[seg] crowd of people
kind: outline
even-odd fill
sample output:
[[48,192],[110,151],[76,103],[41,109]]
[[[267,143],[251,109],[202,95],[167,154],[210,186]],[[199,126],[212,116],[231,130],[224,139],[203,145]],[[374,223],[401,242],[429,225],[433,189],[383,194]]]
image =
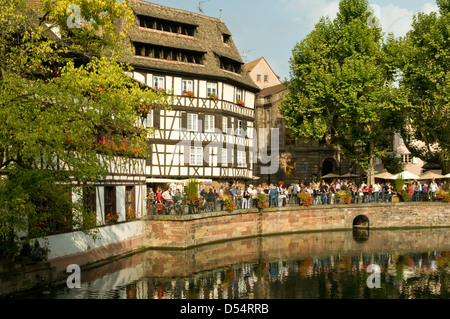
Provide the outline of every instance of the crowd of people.
[[[363,182],[358,185],[352,181],[339,179],[331,182],[324,181],[305,183],[294,183],[290,185],[279,184],[261,185],[255,186],[251,184],[247,186],[235,185],[223,185],[218,188],[211,186],[200,191],[199,195],[203,200],[209,211],[224,211],[224,204],[219,198],[224,195],[228,195],[233,198],[236,210],[256,208],[255,196],[259,194],[266,194],[268,207],[281,207],[301,204],[298,194],[302,192],[308,192],[313,200],[313,205],[328,205],[339,204],[337,193],[343,191],[348,191],[350,195],[350,203],[358,204],[369,203],[394,202],[394,197],[398,197],[398,201],[404,201],[403,196],[391,182],[377,182],[373,185],[368,185]],[[429,183],[416,180],[404,183],[403,190],[411,195],[408,201],[418,202],[423,201],[434,201],[439,190],[450,190],[447,181],[439,182],[433,180]],[[174,188],[169,187],[165,189],[158,187],[155,192],[151,187],[147,195],[148,204],[159,208],[163,202],[174,204],[186,205],[184,191],[182,185]]]

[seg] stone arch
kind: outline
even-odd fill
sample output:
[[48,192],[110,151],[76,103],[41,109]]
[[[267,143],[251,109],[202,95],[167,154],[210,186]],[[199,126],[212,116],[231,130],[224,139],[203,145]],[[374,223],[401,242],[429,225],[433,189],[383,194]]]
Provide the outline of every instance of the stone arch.
[[321,171],[321,176],[323,176],[327,175],[331,173],[336,173],[338,168],[338,164],[336,160],[333,158],[327,158],[322,162]]
[[362,229],[369,229],[370,223],[370,222],[367,216],[363,215],[358,215],[353,221],[353,228]]

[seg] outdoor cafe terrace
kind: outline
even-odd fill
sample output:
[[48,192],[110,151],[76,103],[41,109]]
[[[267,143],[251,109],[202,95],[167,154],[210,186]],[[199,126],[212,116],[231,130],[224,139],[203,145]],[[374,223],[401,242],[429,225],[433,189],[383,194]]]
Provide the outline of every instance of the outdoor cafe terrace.
[[[279,207],[321,205],[359,204],[401,202],[415,202],[450,201],[450,195],[447,179],[450,179],[450,174],[445,176],[430,172],[419,176],[406,172],[395,175],[384,173],[375,175],[376,183],[371,187],[364,184],[358,186],[345,178],[357,177],[349,174],[342,176],[331,174],[322,177],[320,182],[307,185],[281,185],[270,187],[255,186],[251,185],[246,189],[229,187],[224,188],[224,194],[230,197],[233,203],[233,210],[260,209],[257,194],[265,194],[265,207]],[[159,207],[151,200],[147,201],[150,215],[176,215],[227,211],[226,203],[222,201],[219,192],[200,192],[200,203],[196,208],[189,204],[185,196],[176,204],[166,203]],[[399,190],[399,180],[402,183]]]

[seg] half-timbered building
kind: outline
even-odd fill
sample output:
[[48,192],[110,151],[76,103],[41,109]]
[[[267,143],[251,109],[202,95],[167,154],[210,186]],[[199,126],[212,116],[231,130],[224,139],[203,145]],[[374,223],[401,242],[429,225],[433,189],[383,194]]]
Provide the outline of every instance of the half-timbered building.
[[147,125],[155,128],[153,135],[149,137],[150,153],[147,163],[146,172],[149,182],[180,180],[196,177],[200,179],[209,179],[220,183],[235,182],[243,183],[253,179],[256,143],[251,129],[255,127],[255,95],[259,90],[243,67],[243,62],[235,45],[230,32],[222,20],[190,12],[170,8],[139,0],[130,2],[135,14],[135,27],[129,32],[132,55],[125,60],[133,66],[133,78],[156,90],[165,92],[171,100],[169,109],[152,110],[147,118]]

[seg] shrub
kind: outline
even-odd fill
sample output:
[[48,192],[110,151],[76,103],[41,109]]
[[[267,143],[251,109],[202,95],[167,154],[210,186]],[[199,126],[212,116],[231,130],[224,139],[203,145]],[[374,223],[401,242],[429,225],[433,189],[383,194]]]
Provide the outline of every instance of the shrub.
[[311,206],[313,202],[313,199],[309,193],[303,191],[299,193],[298,196],[300,200],[300,204],[307,207]]
[[227,211],[230,212],[234,211],[235,207],[235,205],[234,201],[232,197],[228,195],[223,195],[218,199],[223,202]]
[[268,207],[268,203],[265,194],[258,194],[256,197],[257,202],[257,206],[260,210],[261,209]]
[[345,204],[349,204],[351,201],[350,191],[340,191],[336,193],[337,197],[337,198]]

